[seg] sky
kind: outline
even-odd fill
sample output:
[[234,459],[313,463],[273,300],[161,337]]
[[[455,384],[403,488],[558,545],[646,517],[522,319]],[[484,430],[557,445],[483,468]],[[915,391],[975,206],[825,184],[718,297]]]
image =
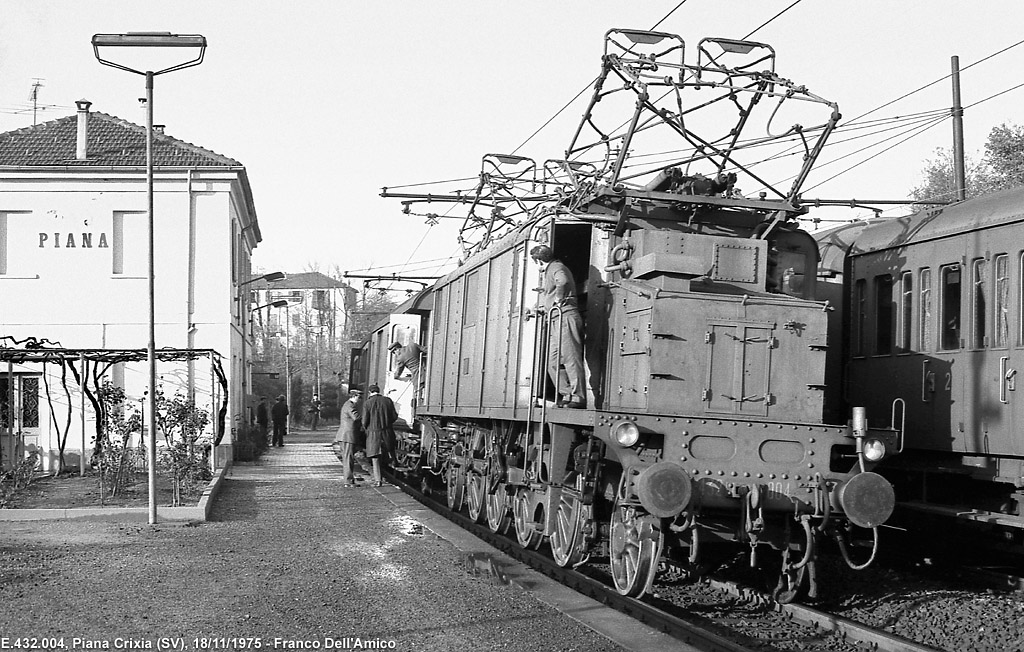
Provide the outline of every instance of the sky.
[[[90,43],[93,34],[152,31],[205,35],[209,45],[202,65],[155,78],[154,123],[166,125],[166,133],[240,161],[247,169],[263,239],[252,256],[255,267],[265,270],[431,275],[450,270],[458,257],[457,220],[443,219],[431,227],[422,215],[403,215],[401,201],[379,197],[383,186],[399,192],[448,192],[472,187],[484,154],[513,152],[536,159],[562,158],[591,92],[570,103],[599,73],[604,35],[611,28],[652,29],[681,35],[690,51],[702,37],[749,38],[774,47],[777,73],[838,104],[844,117],[893,118],[951,107],[950,57],[959,56],[967,154],[979,157],[989,130],[1002,123],[1023,124],[1024,87],[1006,92],[1024,81],[1024,4],[1017,0],[900,0],[645,0],[641,2],[598,0],[288,0],[242,0],[143,2],[136,0],[0,0],[0,133],[32,125],[30,92],[38,79],[39,123],[74,113],[74,100],[89,99],[92,109],[145,125],[143,78],[98,64]],[[897,130],[849,141],[836,133],[804,188],[804,198],[902,200],[921,179],[921,169],[937,148],[951,148],[953,127],[948,119],[911,138]],[[811,215],[831,221],[872,216],[867,209],[831,208],[812,211]],[[446,205],[413,210],[444,214]]]

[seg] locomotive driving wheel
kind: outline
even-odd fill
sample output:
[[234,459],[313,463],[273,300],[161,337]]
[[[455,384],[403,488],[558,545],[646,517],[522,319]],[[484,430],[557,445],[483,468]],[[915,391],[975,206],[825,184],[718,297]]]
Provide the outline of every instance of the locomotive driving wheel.
[[521,488],[513,499],[513,513],[515,529],[518,542],[524,548],[537,550],[540,546],[544,537],[537,529],[533,520],[530,507],[529,490]]
[[510,502],[505,487],[505,483],[500,483],[493,493],[488,493],[485,498],[486,506],[486,518],[489,529],[493,532],[503,534],[507,532],[511,524],[512,519],[509,513]]
[[447,502],[450,509],[455,512],[460,511],[464,502],[466,478],[465,468],[460,465],[450,463],[446,470]]
[[646,592],[655,575],[663,543],[663,535],[660,528],[660,519],[645,513],[631,505],[621,505],[617,501],[610,520],[610,538],[609,553],[611,570],[617,591],[622,595],[638,598]]
[[574,493],[563,491],[560,496],[554,519],[554,528],[549,538],[553,560],[561,567],[575,566],[584,559],[586,550],[586,542],[584,530],[586,523],[588,510],[582,503],[578,495]]
[[478,523],[482,521],[487,509],[486,499],[487,495],[487,480],[485,476],[475,471],[471,471],[467,474],[466,483],[466,499],[469,516],[473,521]]

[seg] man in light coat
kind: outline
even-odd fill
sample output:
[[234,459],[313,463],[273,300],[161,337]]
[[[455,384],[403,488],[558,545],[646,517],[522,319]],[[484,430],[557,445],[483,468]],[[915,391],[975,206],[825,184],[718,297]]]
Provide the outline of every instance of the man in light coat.
[[344,403],[340,413],[340,423],[335,440],[343,467],[343,477],[344,487],[353,487],[355,479],[354,474],[355,467],[354,456],[360,442],[361,428],[361,417],[359,404],[361,396],[361,390],[353,389],[350,393],[350,399]]

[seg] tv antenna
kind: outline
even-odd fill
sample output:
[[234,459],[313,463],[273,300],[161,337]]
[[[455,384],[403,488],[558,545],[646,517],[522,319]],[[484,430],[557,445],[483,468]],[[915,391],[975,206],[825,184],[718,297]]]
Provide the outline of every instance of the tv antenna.
[[44,86],[41,78],[32,78],[34,79],[28,100],[32,102],[33,114],[33,126],[37,125],[37,113],[38,109],[39,89]]

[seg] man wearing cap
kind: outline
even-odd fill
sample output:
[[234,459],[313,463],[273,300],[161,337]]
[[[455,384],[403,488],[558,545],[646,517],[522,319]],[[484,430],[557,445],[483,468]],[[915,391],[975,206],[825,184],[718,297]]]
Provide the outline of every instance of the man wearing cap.
[[549,322],[547,368],[550,377],[561,397],[558,402],[559,407],[582,408],[586,406],[584,371],[582,356],[583,342],[583,321],[578,309],[574,277],[567,266],[554,257],[552,249],[544,244],[532,248],[529,253],[532,259],[540,264],[543,274],[542,298],[544,306],[537,311],[551,316]]
[[394,436],[393,425],[398,417],[393,401],[389,398],[380,394],[380,389],[378,385],[374,384],[367,387],[369,396],[364,405],[361,421],[366,437],[365,454],[372,462],[375,487],[383,487],[382,467],[387,465],[394,448]]
[[343,468],[343,479],[345,488],[354,486],[354,454],[360,442],[361,430],[361,418],[359,404],[361,396],[361,391],[357,389],[351,389],[349,400],[345,402],[340,413],[340,424],[335,438]]
[[286,401],[285,395],[279,395],[276,402],[271,409],[271,418],[273,425],[272,446],[283,447],[283,439],[286,433],[287,423],[289,411]]
[[424,355],[422,348],[415,342],[404,345],[396,341],[389,346],[389,351],[396,356],[393,377],[401,380],[405,374],[405,379],[411,380],[414,391],[414,397],[418,398],[421,392],[422,380],[420,372]]

